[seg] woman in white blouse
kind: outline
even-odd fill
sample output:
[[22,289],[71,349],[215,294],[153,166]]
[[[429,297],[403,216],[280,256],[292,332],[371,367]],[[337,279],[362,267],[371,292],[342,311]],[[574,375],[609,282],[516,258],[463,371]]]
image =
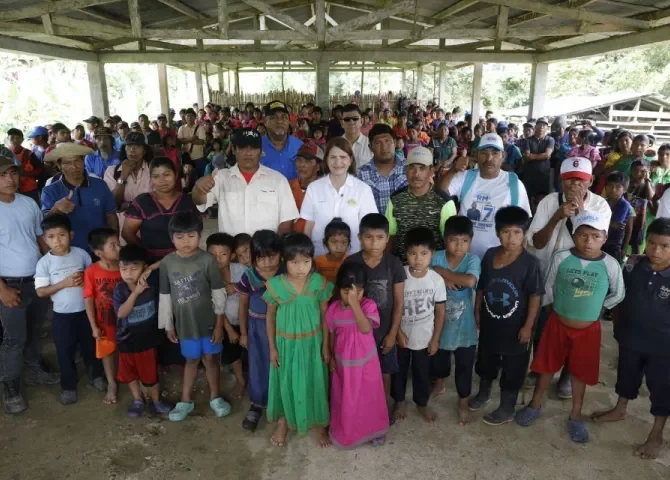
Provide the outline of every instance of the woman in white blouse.
[[326,144],[324,170],[326,175],[310,184],[307,189],[301,210],[300,215],[306,222],[304,233],[312,238],[315,249],[315,256],[323,255],[328,252],[323,242],[325,227],[334,217],[339,217],[351,228],[351,242],[349,253],[354,253],[360,250],[360,242],[358,238],[360,219],[370,213],[378,213],[372,190],[369,186],[355,177],[355,161],[351,145],[344,137],[335,137]]

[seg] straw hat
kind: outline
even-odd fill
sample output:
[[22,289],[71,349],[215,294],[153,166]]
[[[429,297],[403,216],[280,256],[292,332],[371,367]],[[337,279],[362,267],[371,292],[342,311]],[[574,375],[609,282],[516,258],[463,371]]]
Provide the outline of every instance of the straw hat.
[[93,152],[93,150],[83,145],[72,142],[64,142],[56,145],[50,152],[45,155],[44,160],[46,162],[55,162],[63,157],[74,156],[79,156],[84,157]]

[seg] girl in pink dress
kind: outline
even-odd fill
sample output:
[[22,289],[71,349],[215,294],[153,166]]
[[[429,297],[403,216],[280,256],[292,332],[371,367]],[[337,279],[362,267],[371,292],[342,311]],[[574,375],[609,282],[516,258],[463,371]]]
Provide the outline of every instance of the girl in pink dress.
[[380,365],[372,329],[379,326],[379,314],[375,302],[362,296],[366,281],[363,265],[353,264],[344,264],[338,271],[336,286],[339,290],[339,299],[332,302],[326,311],[326,321],[330,332],[331,352],[330,369],[332,373],[331,380],[330,404],[331,410],[330,433],[333,444],[339,448],[351,448],[370,442],[375,446],[383,444],[389,424],[389,420]]

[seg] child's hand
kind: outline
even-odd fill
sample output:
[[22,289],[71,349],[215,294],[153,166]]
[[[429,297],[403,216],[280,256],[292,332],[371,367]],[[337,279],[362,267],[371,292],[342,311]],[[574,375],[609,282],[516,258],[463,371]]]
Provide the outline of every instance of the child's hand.
[[223,326],[216,326],[213,331],[212,336],[211,343],[214,344],[221,344],[223,339],[224,334],[224,330]]
[[274,348],[270,350],[270,357],[271,363],[275,368],[279,368],[279,358],[278,349]]
[[452,282],[449,282],[445,281],[445,285],[447,289],[454,290],[459,290],[460,288],[461,287]]
[[527,344],[529,343],[532,332],[532,328],[528,327],[522,327],[519,332],[518,337],[519,343],[522,344]]
[[331,357],[329,364],[329,368],[330,372],[335,372],[337,369],[337,363],[334,357]]
[[428,355],[431,356],[435,355],[437,353],[439,346],[439,340],[437,339],[432,339],[429,344],[427,350]]
[[323,363],[327,365],[330,363],[331,357],[330,348],[326,345],[325,344],[322,348],[322,357]]
[[228,295],[232,295],[236,293],[235,283],[229,283],[227,284],[226,284],[225,288]]
[[99,339],[104,338],[104,331],[98,327],[96,326],[94,327],[92,327],[92,335],[95,339]]
[[241,337],[234,328],[230,327],[232,328],[226,329],[226,332],[230,343],[233,344],[237,344],[240,340]]
[[[149,278],[152,272],[152,270],[148,266],[142,273],[138,282],[138,285],[143,284],[147,284]],[[140,293],[142,292],[137,292]]]
[[383,339],[382,346],[382,353],[385,354],[389,353],[396,343],[396,337],[390,334],[389,334]]
[[239,345],[245,348],[246,350],[248,347],[248,336],[246,335],[240,335],[239,340]]
[[348,290],[347,297],[347,301],[349,305],[354,305],[359,304],[358,293],[358,291],[355,285],[352,285]]
[[397,343],[399,346],[403,348],[407,348],[408,338],[406,334],[401,330],[399,330],[397,336]]
[[149,286],[146,281],[141,278],[140,278],[134,290],[134,293],[140,294],[146,290]]
[[179,343],[178,337],[175,330],[173,329],[171,330],[167,330],[166,334],[170,342],[175,343]]
[[64,285],[66,288],[71,287],[78,287],[82,285],[83,283],[83,272],[77,272],[72,275],[63,281],[66,283]]

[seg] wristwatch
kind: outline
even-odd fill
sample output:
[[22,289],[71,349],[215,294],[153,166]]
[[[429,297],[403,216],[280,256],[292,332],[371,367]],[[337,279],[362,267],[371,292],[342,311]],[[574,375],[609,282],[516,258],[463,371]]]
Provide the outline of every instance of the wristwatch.
[[117,180],[117,184],[121,185],[125,185],[127,182],[128,181],[121,178],[120,178],[118,179]]

